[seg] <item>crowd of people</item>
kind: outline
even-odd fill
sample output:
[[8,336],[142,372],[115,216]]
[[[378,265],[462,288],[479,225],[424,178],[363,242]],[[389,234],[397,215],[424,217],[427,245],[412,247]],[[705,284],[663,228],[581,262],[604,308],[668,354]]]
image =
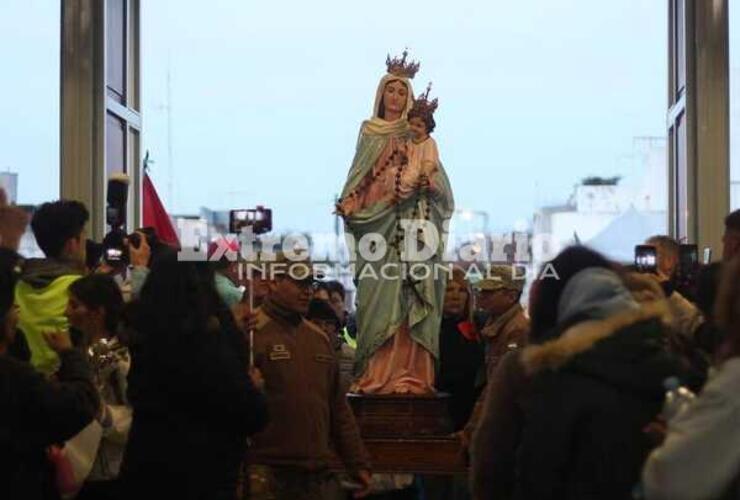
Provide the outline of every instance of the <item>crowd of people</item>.
[[[145,234],[127,244],[128,268],[125,282],[108,264],[88,260],[85,228],[90,214],[80,202],[59,201],[42,204],[31,217],[0,199],[0,473],[4,499],[79,499],[177,498],[188,499],[334,499],[375,495],[371,461],[346,396],[352,382],[356,329],[340,282],[314,280],[310,261],[288,262],[279,275],[251,275],[251,296],[243,291],[233,263],[226,258],[207,262],[179,261],[174,249],[156,248]],[[450,424],[469,460],[469,474],[449,477],[420,476],[406,492],[410,498],[491,499],[693,499],[740,498],[740,378],[740,210],[726,217],[723,262],[704,267],[690,290],[676,280],[680,245],[665,235],[644,242],[656,248],[656,273],[639,273],[583,246],[568,247],[547,264],[551,271],[530,282],[529,305],[521,306],[525,282],[511,266],[492,266],[482,280],[472,283],[463,269],[455,268],[447,284],[439,338],[436,390],[448,394]],[[45,258],[28,260],[16,252],[28,223]],[[677,380],[683,394],[695,395],[675,412],[666,411],[668,380]],[[335,473],[336,461],[344,465],[345,474]],[[293,266],[303,266],[307,272],[292,273]]]

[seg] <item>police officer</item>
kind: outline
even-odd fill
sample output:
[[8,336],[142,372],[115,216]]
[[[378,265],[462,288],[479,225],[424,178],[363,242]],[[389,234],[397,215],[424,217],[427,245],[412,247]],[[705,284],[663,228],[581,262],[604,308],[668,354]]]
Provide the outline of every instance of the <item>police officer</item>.
[[515,266],[507,265],[492,265],[487,274],[476,286],[478,302],[478,308],[487,315],[487,320],[481,331],[485,346],[486,356],[487,373],[491,375],[501,357],[507,352],[524,346],[527,342],[530,325],[522,307],[519,303],[524,284],[523,270]]
[[311,290],[314,283],[311,263],[306,260],[295,262],[280,257],[269,270],[269,294],[258,311],[254,336],[254,362],[264,376],[270,423],[264,431],[254,437],[250,459],[250,482],[252,498],[264,499],[309,500],[331,498],[336,495],[338,485],[329,468],[333,448],[343,462],[356,488],[357,496],[366,494],[371,482],[367,455],[341,383],[338,361],[330,340],[320,328],[305,319],[309,306]]

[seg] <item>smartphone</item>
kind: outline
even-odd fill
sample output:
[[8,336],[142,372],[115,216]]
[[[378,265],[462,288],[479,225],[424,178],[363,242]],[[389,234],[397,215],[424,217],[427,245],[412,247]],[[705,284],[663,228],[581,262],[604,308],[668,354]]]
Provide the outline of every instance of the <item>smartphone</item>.
[[693,266],[697,265],[699,261],[698,254],[698,249],[697,245],[693,244],[681,244],[679,250],[679,259],[681,263],[687,266]]
[[231,210],[229,216],[229,232],[235,234],[240,233],[242,228],[249,225],[249,209],[241,209],[239,210]]
[[255,209],[239,209],[230,211],[229,228],[229,232],[233,234],[237,234],[241,233],[242,229],[247,226],[251,226],[254,234],[263,234],[272,231],[272,210],[258,205]]
[[106,262],[111,263],[120,263],[123,259],[123,251],[118,248],[108,248],[105,252],[105,258]]
[[707,265],[711,264],[712,260],[712,248],[710,247],[705,247],[703,250],[703,265]]
[[678,269],[679,276],[685,279],[691,279],[695,276],[699,266],[699,261],[698,246],[694,244],[681,244],[679,248],[679,271]]
[[650,245],[637,245],[635,248],[635,260],[634,262],[636,270],[643,273],[657,273],[657,251],[655,247]]

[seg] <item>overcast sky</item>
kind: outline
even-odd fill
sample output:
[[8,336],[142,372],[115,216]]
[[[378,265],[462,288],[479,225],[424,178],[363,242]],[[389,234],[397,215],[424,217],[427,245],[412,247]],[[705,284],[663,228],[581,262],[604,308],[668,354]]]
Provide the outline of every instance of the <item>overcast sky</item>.
[[[494,230],[509,228],[518,220],[530,220],[537,206],[564,202],[574,184],[587,175],[636,175],[631,146],[635,136],[665,136],[666,84],[666,2],[658,0],[621,0],[615,3],[590,0],[474,0],[412,2],[324,0],[305,2],[261,2],[241,0],[146,0],[142,1],[143,109],[145,144],[154,159],[152,175],[167,208],[176,213],[195,213],[201,205],[219,209],[271,205],[278,229],[329,230],[332,226],[333,198],[341,189],[352,158],[360,122],[370,116],[375,89],[385,70],[386,53],[400,53],[406,46],[422,66],[413,84],[418,92],[431,80],[440,102],[435,135],[460,208],[489,211]],[[0,80],[0,167],[20,172],[20,200],[34,202],[53,197],[58,186],[58,50],[59,0],[5,0],[0,3],[0,58],[7,69]],[[171,107],[173,189],[170,193],[167,105]],[[171,76],[171,92],[166,91],[168,70]]]
[[[646,0],[603,1],[565,0],[422,2],[348,2],[341,0],[285,3],[230,1],[211,2],[207,11],[194,1],[164,0],[143,3],[144,86],[147,145],[157,161],[154,177],[168,205],[179,211],[190,211],[202,204],[222,208],[263,204],[274,207],[276,224],[290,229],[330,229],[333,196],[340,191],[352,158],[359,124],[370,115],[376,84],[384,72],[385,55],[407,48],[423,65],[413,84],[418,92],[431,80],[440,102],[435,137],[452,183],[458,207],[489,211],[494,228],[510,227],[517,219],[530,219],[536,206],[565,201],[573,184],[584,176],[630,174],[633,136],[665,135],[666,81],[666,17],[664,1]],[[169,198],[167,157],[166,78],[168,67],[172,77],[174,200]]]

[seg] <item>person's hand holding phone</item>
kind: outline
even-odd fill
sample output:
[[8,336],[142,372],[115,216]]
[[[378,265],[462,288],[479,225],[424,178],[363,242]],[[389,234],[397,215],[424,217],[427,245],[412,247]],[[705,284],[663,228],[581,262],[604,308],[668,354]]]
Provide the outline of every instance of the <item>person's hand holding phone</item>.
[[124,240],[129,250],[129,254],[130,264],[134,267],[148,267],[151,255],[151,250],[145,234],[139,231],[135,232],[139,237],[139,242],[138,246],[134,245],[134,242],[129,239]]

